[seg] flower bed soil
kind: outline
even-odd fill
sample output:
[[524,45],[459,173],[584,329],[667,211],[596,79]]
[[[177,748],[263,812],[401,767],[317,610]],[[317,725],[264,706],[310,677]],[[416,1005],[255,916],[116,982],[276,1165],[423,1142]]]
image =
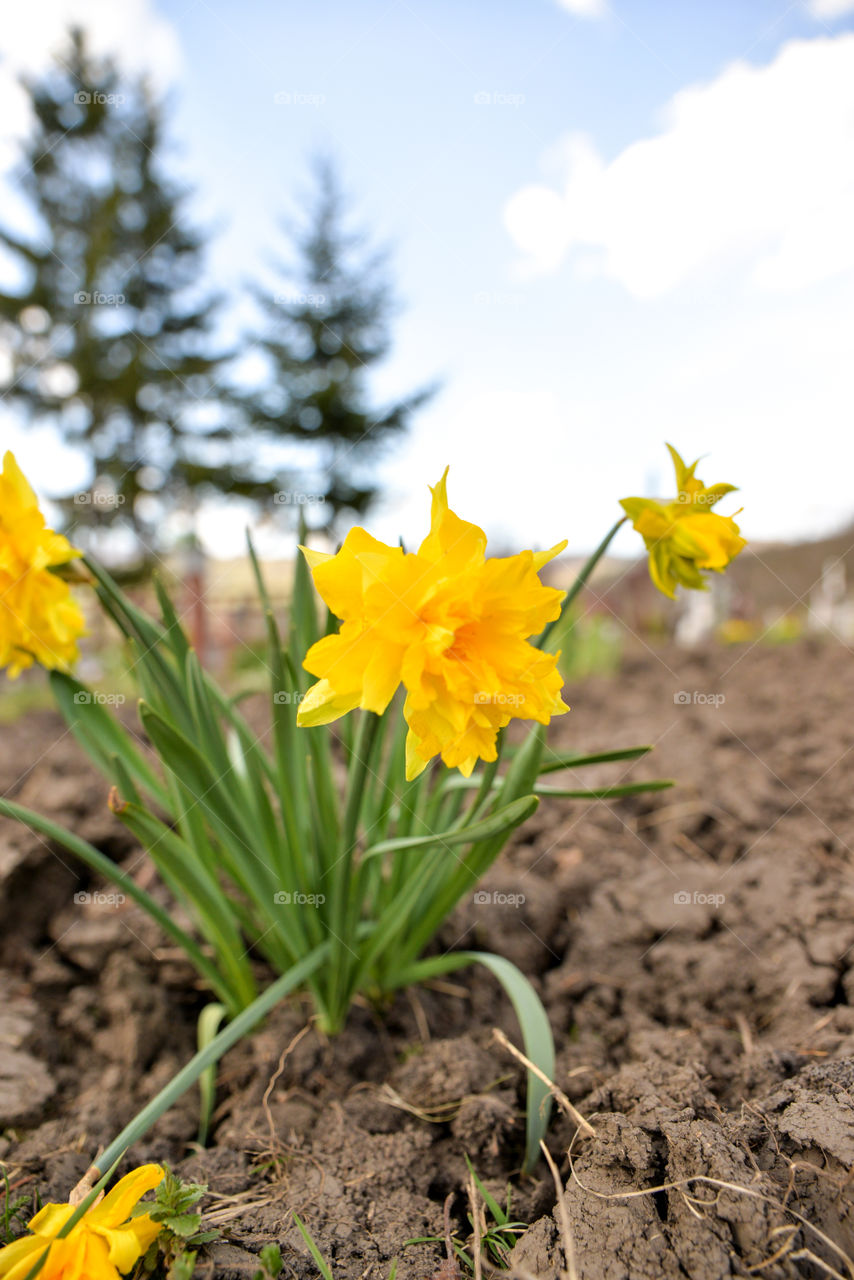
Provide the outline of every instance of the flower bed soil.
[[[600,805],[546,800],[482,885],[491,900],[462,903],[441,933],[440,946],[489,949],[508,956],[536,982],[550,1015],[558,1049],[557,1081],[597,1131],[573,1143],[574,1178],[564,1157],[575,1127],[560,1115],[550,1130],[581,1280],[853,1275],[843,1256],[854,1257],[851,1170],[854,1165],[854,815],[854,660],[841,644],[806,641],[788,647],[635,654],[616,679],[596,678],[568,691],[573,713],[553,726],[552,745],[582,749],[656,743],[655,753],[631,767],[612,765],[578,775],[578,787],[665,774],[680,781],[674,790]],[[161,1158],[209,1184],[208,1213],[226,1234],[199,1266],[199,1275],[252,1277],[261,1245],[279,1241],[288,1277],[318,1275],[291,1215],[300,1213],[339,1280],[388,1276],[395,1257],[399,1280],[429,1280],[445,1255],[440,1244],[404,1245],[412,1237],[441,1235],[443,1200],[453,1192],[453,1229],[467,1236],[464,1152],[498,1199],[513,1176],[513,1216],[531,1224],[513,1254],[520,1274],[555,1277],[564,1263],[554,1186],[544,1165],[532,1179],[516,1179],[523,1139],[523,1073],[491,1035],[496,1025],[518,1042],[512,1011],[488,974],[470,969],[432,987],[401,994],[384,1014],[357,1007],[343,1035],[328,1043],[308,1021],[305,1002],[288,1003],[222,1061],[210,1146],[194,1149],[198,1097],[188,1094],[134,1151],[134,1162]],[[0,1156],[15,1187],[63,1200],[94,1155],[193,1052],[196,1017],[205,1000],[186,965],[133,905],[106,902],[70,859],[11,823],[0,823]],[[151,883],[147,864],[106,808],[106,790],[56,716],[42,712],[3,729],[0,747],[1,791],[63,821]]]

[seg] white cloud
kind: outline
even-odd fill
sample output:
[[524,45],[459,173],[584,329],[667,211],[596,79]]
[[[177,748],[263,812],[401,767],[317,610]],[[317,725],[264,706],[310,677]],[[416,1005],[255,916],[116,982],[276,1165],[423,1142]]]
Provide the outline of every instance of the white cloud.
[[[725,515],[744,507],[738,521],[749,540],[793,540],[823,536],[850,524],[854,517],[848,468],[828,462],[844,455],[854,408],[854,368],[850,359],[850,292],[830,283],[801,296],[708,299],[671,297],[642,312],[624,295],[597,299],[587,290],[574,316],[570,298],[556,326],[566,345],[550,374],[546,365],[531,368],[530,333],[518,330],[518,361],[494,359],[447,386],[419,419],[417,427],[380,468],[385,497],[366,524],[372,533],[393,545],[401,534],[408,548],[416,547],[427,530],[428,490],[450,462],[449,492],[452,508],[488,531],[491,555],[504,548],[547,547],[567,536],[573,554],[593,547],[619,513],[617,499],[630,494],[664,494],[672,487],[672,468],[663,442],[670,439],[689,461],[703,456],[700,476],[708,483],[727,481],[740,487],[721,508]],[[641,554],[639,536],[627,529],[616,547],[621,555]]]
[[70,27],[77,25],[86,31],[90,48],[96,56],[112,55],[124,70],[132,74],[146,73],[156,89],[162,90],[172,83],[180,67],[180,52],[175,28],[155,10],[154,0],[42,0],[37,4],[16,6],[14,21],[5,23],[3,58],[0,68],[0,117],[3,121],[3,138],[0,147],[0,170],[7,170],[17,159],[19,143],[30,127],[28,97],[19,82],[21,75],[38,75],[49,66],[54,54],[62,51]]
[[808,9],[813,16],[820,20],[833,20],[854,12],[854,0],[809,0]]
[[728,264],[740,265],[755,285],[768,290],[796,289],[854,268],[854,55],[854,34],[787,43],[767,67],[732,63],[711,83],[682,90],[666,106],[663,132],[631,144],[607,164],[587,137],[573,134],[563,142],[563,190],[541,184],[525,186],[504,207],[505,225],[524,256],[522,268],[528,274],[553,273],[571,252],[582,250],[586,272],[615,278],[637,297],[652,298]]
[[[583,18],[594,19],[604,17],[608,11],[607,0],[556,0],[561,7],[575,16]],[[827,3],[829,0],[818,0],[819,3]]]

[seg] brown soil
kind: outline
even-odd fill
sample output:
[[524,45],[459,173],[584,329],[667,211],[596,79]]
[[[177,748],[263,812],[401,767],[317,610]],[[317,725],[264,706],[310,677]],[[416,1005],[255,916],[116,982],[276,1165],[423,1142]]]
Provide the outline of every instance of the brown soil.
[[[574,1138],[571,1174],[565,1157],[575,1126],[558,1116],[549,1138],[566,1187],[559,1207],[545,1165],[534,1179],[516,1179],[523,1137],[521,1069],[491,1037],[495,1025],[518,1041],[512,1012],[484,971],[468,970],[433,988],[402,993],[385,1016],[357,1007],[343,1035],[329,1043],[308,1023],[305,1003],[289,1003],[221,1063],[215,1120],[208,1149],[194,1148],[197,1100],[191,1093],[138,1145],[133,1159],[165,1159],[210,1184],[209,1210],[228,1235],[210,1254],[216,1277],[250,1277],[261,1245],[279,1241],[289,1276],[318,1274],[291,1217],[300,1213],[339,1280],[387,1276],[396,1257],[399,1280],[428,1280],[445,1256],[441,1244],[404,1245],[411,1237],[442,1235],[442,1203],[451,1192],[454,1231],[467,1236],[464,1152],[499,1200],[513,1175],[513,1216],[531,1224],[513,1255],[520,1273],[551,1278],[563,1267],[560,1207],[565,1208],[582,1280],[853,1275],[854,1235],[850,1173],[854,1160],[854,817],[850,796],[854,664],[849,649],[803,642],[786,648],[636,654],[616,679],[595,678],[569,691],[574,713],[554,726],[553,745],[592,749],[655,742],[655,754],[635,765],[588,770],[569,786],[664,774],[680,780],[676,790],[604,804],[547,801],[486,879],[484,890],[525,897],[521,905],[465,902],[446,924],[439,944],[493,950],[509,957],[536,981],[550,1014],[558,1049],[557,1082],[595,1126],[595,1138]],[[0,981],[0,1154],[14,1183],[62,1200],[95,1153],[194,1050],[195,1018],[205,999],[182,962],[133,906],[74,902],[74,892],[96,890],[71,862],[19,827],[0,825]],[[53,715],[41,713],[2,731],[0,789],[65,822],[146,878],[146,866],[105,807],[105,787]]]

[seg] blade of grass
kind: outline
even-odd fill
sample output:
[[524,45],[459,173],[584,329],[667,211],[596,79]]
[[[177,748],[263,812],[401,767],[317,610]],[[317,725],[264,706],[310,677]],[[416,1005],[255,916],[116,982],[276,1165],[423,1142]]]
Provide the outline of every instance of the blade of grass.
[[294,1220],[324,1280],[334,1280],[331,1269],[321,1253],[316,1243],[306,1227],[295,1211],[292,1211]]

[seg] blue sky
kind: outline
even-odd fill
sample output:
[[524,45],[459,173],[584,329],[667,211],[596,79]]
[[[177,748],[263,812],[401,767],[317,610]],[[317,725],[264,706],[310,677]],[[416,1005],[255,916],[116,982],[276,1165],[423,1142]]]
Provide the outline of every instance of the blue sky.
[[[7,40],[5,72],[42,63],[68,18],[77,17],[131,69],[149,68],[174,97],[172,171],[195,185],[194,214],[216,232],[209,261],[211,282],[237,295],[236,325],[247,276],[264,274],[266,254],[280,246],[277,219],[300,209],[308,155],[321,148],[337,156],[361,222],[394,245],[394,276],[402,304],[392,357],[374,381],[377,397],[391,397],[439,376],[445,387],[380,471],[389,491],[370,526],[379,536],[417,541],[427,516],[427,488],[449,462],[451,503],[505,544],[549,545],[565,535],[575,551],[591,546],[612,521],[617,497],[669,487],[665,438],[691,457],[708,454],[703,480],[739,483],[743,531],[753,539],[817,536],[851,519],[852,338],[854,306],[854,0],[706,0],[506,0],[490,4],[416,0],[286,3],[269,0],[43,0]],[[7,435],[46,491],[67,462],[9,424]],[[202,524],[213,550],[236,552],[244,516],[215,512]],[[12,143],[23,124],[13,88],[0,84]],[[620,549],[636,549],[628,531]]]

